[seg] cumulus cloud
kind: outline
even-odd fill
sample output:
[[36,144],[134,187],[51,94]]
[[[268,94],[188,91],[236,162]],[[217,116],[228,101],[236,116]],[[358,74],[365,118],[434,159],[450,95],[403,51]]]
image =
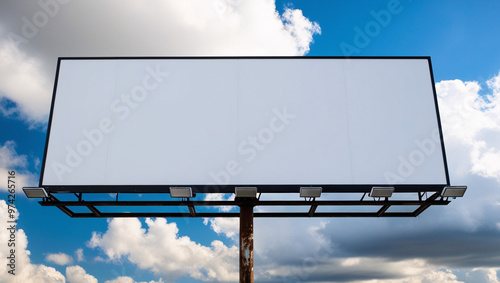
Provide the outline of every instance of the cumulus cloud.
[[284,13],[282,17],[284,21],[285,25],[285,29],[293,36],[296,42],[297,48],[300,54],[304,54],[309,52],[311,42],[313,42],[313,34],[321,34],[321,29],[318,23],[309,21],[308,19],[304,17],[302,11],[297,9],[293,9],[287,8]]
[[66,275],[68,282],[69,283],[97,283],[98,281],[94,276],[87,274],[85,270],[82,267],[78,266],[70,266],[66,268]]
[[121,276],[112,280],[108,280],[104,282],[106,283],[137,283],[130,277],[125,276]]
[[117,261],[123,258],[135,264],[140,268],[150,270],[156,274],[161,275],[166,279],[171,280],[187,275],[200,280],[235,281],[238,277],[238,248],[234,246],[228,247],[219,241],[213,241],[210,247],[203,246],[192,241],[187,237],[179,237],[177,225],[173,223],[168,223],[164,218],[146,219],[147,229],[143,228],[141,222],[137,219],[118,219],[109,221],[108,230],[103,234],[94,232],[87,246],[93,248],[100,248],[110,260]]
[[[206,1],[202,0],[186,1],[150,1],[146,2],[109,0],[101,1],[97,5],[91,1],[71,1],[64,5],[52,0],[50,15],[39,3],[47,1],[10,1],[3,4],[0,13],[0,65],[0,108],[4,116],[12,117],[17,115],[32,125],[45,124],[49,109],[56,58],[66,56],[133,56],[224,55],[303,55],[308,52],[313,41],[313,36],[320,33],[320,25],[305,17],[301,10],[286,8],[281,16],[273,1],[267,0],[241,1]],[[34,20],[33,15],[46,14],[47,21],[41,22]]]
[[64,253],[55,253],[53,254],[49,254],[46,256],[46,260],[50,262],[52,262],[59,265],[67,265],[72,263],[73,262],[73,258],[70,256]]
[[[15,148],[17,144],[13,141],[7,141],[2,145],[0,145],[0,180],[7,180],[9,175],[9,171],[15,170],[15,182],[17,188],[19,188],[36,185],[37,181],[37,176],[26,169],[28,166],[28,157],[25,155],[21,155],[17,153]],[[7,191],[7,182],[0,182],[0,191]]]
[[446,144],[455,147],[459,145],[465,147],[460,158],[451,162],[452,168],[460,174],[472,173],[487,178],[494,178],[500,182],[500,73],[486,82],[486,94],[481,94],[482,87],[479,82],[455,80],[442,81],[436,84],[436,90],[438,94],[441,115]]
[[497,274],[500,270],[500,268],[475,268],[465,274],[465,277],[467,282],[481,283],[498,283],[500,282],[499,278]]
[[456,275],[450,270],[444,269],[446,270],[438,270],[428,271],[422,272],[422,274],[402,279],[393,279],[379,280],[357,281],[352,282],[354,283],[433,283],[437,282],[442,283],[465,283],[464,281],[458,280]]
[[17,48],[15,44],[11,41],[0,41],[0,112],[7,117],[19,117],[25,120],[33,126],[38,126],[46,122],[50,105],[51,89],[52,83],[47,80],[43,73],[44,72],[38,60],[31,57]]
[[5,166],[9,165],[12,168],[17,168],[21,167],[22,168],[26,167],[28,163],[27,161],[27,157],[24,155],[18,155],[15,150],[15,142],[13,141],[6,141],[2,147],[0,147],[0,164],[1,166]]
[[[223,235],[236,241],[236,236],[239,235],[239,218],[204,218],[204,226],[210,224],[210,228],[219,235]],[[219,194],[216,193],[212,194],[206,194],[204,201],[218,201],[222,200],[227,201],[234,200],[234,194]],[[221,206],[217,207],[220,211],[227,212],[231,211],[235,207],[231,206]]]
[[125,276],[121,276],[112,280],[108,280],[103,283],[163,283],[165,282],[161,279],[158,281],[140,282],[135,281],[133,278]]
[[207,226],[210,222],[210,228],[219,235],[223,235],[229,238],[234,239],[239,235],[239,219],[235,218],[207,218],[202,222]]
[[451,272],[453,271],[447,270],[435,270],[423,275],[411,278],[408,282],[423,283],[431,283],[435,282],[450,283],[461,283],[464,281],[458,281],[456,275]]
[[[212,193],[210,194],[206,194],[204,198],[205,201],[230,201],[234,200],[235,196],[234,194],[226,194],[216,193]],[[216,207],[221,211],[226,212],[232,211],[230,210],[234,208],[234,206],[220,206]]]

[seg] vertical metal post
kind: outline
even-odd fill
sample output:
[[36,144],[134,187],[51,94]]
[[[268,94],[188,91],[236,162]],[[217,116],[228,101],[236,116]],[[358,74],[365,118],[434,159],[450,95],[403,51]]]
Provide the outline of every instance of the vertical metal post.
[[253,268],[253,204],[249,203],[247,204],[240,205],[240,251],[239,249],[240,264],[239,268],[240,274],[240,283],[254,283]]

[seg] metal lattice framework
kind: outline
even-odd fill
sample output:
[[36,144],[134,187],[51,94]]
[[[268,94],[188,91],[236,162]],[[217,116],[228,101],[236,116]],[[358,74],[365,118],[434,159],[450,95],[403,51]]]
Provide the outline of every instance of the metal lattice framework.
[[[253,217],[264,218],[277,218],[290,217],[294,218],[311,217],[416,217],[432,205],[447,205],[451,202],[446,198],[441,197],[439,191],[426,198],[424,193],[418,193],[418,200],[390,200],[386,198],[365,198],[366,193],[358,200],[317,200],[313,198],[309,200],[268,200],[235,198],[235,200],[219,200],[201,201],[188,199],[167,201],[130,201],[118,200],[118,194],[115,201],[103,201],[83,200],[83,194],[75,194],[78,199],[74,201],[60,201],[53,193],[39,202],[43,206],[55,206],[72,218],[102,218],[125,217],[198,217],[210,218],[221,217],[239,217],[241,213],[232,211],[198,212],[196,208],[223,207],[240,207],[244,205],[251,205],[255,207],[309,207],[308,212],[255,212]],[[380,207],[376,212],[316,212],[317,208],[322,206],[345,207]],[[162,208],[187,207],[190,212],[131,212],[126,209],[136,207],[142,208],[151,207]],[[391,206],[418,206],[415,210],[406,212],[387,212]],[[101,208],[110,208],[108,207],[123,208],[120,212],[103,212]],[[76,212],[71,209],[75,207],[86,207],[89,212]]]

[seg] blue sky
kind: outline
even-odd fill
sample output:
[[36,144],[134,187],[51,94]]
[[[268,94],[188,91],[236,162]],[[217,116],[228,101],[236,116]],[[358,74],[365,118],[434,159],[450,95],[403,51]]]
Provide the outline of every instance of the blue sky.
[[[16,170],[18,185],[16,205],[18,209],[19,273],[16,277],[9,276],[4,264],[0,265],[0,282],[175,282],[236,281],[237,222],[230,220],[176,219],[135,220],[71,219],[56,208],[42,207],[22,193],[20,187],[37,184],[43,152],[57,56],[192,55],[284,55],[345,56],[345,46],[355,47],[354,56],[431,56],[440,106],[452,185],[469,185],[466,196],[445,207],[433,207],[416,219],[258,219],[255,225],[256,248],[255,273],[258,281],[271,282],[320,282],[500,282],[500,125],[500,67],[498,1],[280,1],[260,0],[171,1],[139,3],[131,1],[5,1],[0,4],[0,217],[5,221],[6,179],[7,170]],[[324,251],[326,255],[309,267],[304,259],[313,258],[316,251]],[[26,30],[26,22],[45,13],[35,29]],[[0,244],[1,259],[7,256],[6,245]],[[166,240],[156,243],[152,235],[162,234]],[[8,235],[1,229],[0,240],[5,244]],[[366,36],[359,45],[360,31]],[[216,279],[208,276],[207,269],[212,271]],[[380,15],[391,15],[380,22]]]

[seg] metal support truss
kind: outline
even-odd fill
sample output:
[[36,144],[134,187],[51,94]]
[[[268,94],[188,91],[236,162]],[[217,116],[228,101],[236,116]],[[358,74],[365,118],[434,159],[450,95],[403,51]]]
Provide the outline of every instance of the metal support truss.
[[[199,208],[222,207],[239,207],[250,204],[241,200],[207,201],[194,201],[190,200],[172,201],[100,201],[84,200],[81,194],[76,201],[61,201],[52,194],[45,198],[39,202],[42,206],[55,206],[71,217],[76,218],[103,218],[126,217],[203,217],[207,218],[222,217],[240,217],[239,212],[229,211],[216,211],[200,212]],[[390,200],[386,199],[382,200],[371,199],[351,200],[312,200],[308,201],[282,200],[263,200],[255,199],[250,203],[254,207],[269,207],[278,206],[282,207],[305,206],[306,208],[304,212],[255,212],[253,216],[258,218],[291,217],[297,218],[304,217],[311,217],[315,218],[326,217],[416,217],[432,205],[446,205],[451,202],[446,199],[440,198],[440,194],[437,192],[425,199],[419,194],[417,200]],[[361,206],[380,207],[376,212],[315,212],[321,206],[341,206],[345,207],[350,206],[357,207]],[[139,208],[150,207],[165,208],[166,211],[168,207],[187,207],[189,212],[171,212],[167,211],[149,212],[133,212],[126,210],[132,207]],[[386,212],[393,206],[419,206],[415,210],[406,212]],[[121,207],[124,211],[114,212],[102,212],[106,209],[111,207]],[[74,207],[86,207],[90,212],[75,212],[70,209]]]

